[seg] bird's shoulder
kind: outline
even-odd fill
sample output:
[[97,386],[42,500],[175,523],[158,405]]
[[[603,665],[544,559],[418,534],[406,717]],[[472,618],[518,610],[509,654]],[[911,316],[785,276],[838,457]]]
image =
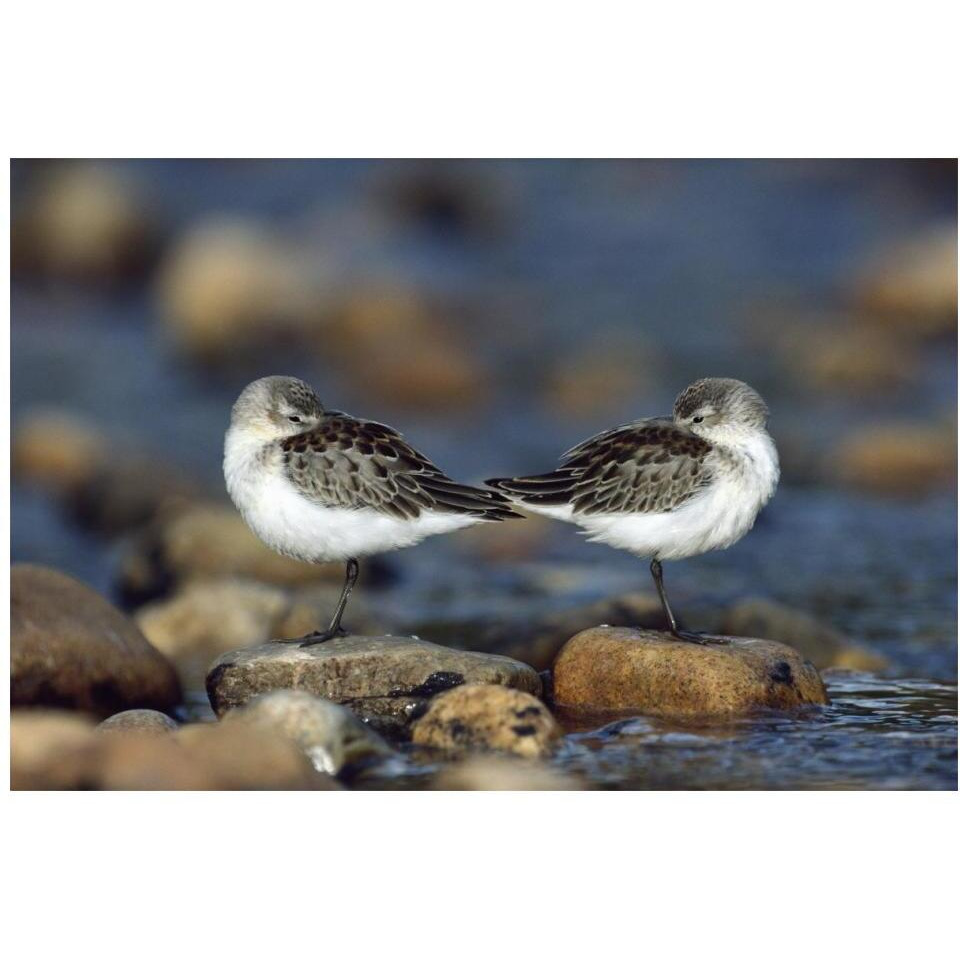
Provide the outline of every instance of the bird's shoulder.
[[581,442],[562,455],[562,463],[568,467],[583,465],[599,460],[615,459],[624,461],[638,457],[645,460],[664,462],[672,458],[688,458],[703,461],[713,450],[712,444],[668,418],[648,418],[627,423],[601,432]]

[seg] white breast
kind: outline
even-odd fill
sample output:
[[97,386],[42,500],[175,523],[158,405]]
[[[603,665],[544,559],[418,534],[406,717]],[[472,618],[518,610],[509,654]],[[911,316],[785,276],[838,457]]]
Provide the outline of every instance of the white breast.
[[325,562],[365,556],[413,545],[430,535],[449,532],[481,522],[479,518],[456,514],[425,511],[415,520],[400,520],[367,508],[326,507],[306,501],[280,471],[264,464],[261,459],[262,440],[245,437],[231,427],[226,437],[224,471],[228,492],[247,524],[260,539],[277,552],[308,562]]
[[578,524],[592,541],[606,543],[644,557],[656,557],[663,560],[680,559],[731,546],[751,529],[760,510],[773,495],[779,478],[778,458],[773,441],[765,431],[754,431],[736,446],[732,464],[717,469],[709,486],[701,493],[677,509],[666,513],[622,514],[605,514],[590,516],[575,516],[569,506],[536,509],[525,504],[525,508],[562,520]]

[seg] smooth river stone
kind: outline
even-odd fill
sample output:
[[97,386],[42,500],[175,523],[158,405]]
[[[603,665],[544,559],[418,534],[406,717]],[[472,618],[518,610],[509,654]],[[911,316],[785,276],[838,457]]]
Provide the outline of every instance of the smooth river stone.
[[307,647],[277,641],[225,654],[213,664],[207,678],[207,691],[212,707],[219,716],[260,694],[277,689],[300,689],[349,707],[355,714],[387,733],[401,733],[409,722],[422,712],[431,696],[465,683],[499,684],[539,696],[542,682],[534,668],[507,657],[452,649],[411,637],[387,637],[345,636]]
[[830,702],[817,669],[793,648],[781,643],[761,639],[728,637],[726,643],[705,645],[675,640],[669,634],[656,631],[596,626],[569,639],[553,666],[553,696],[555,704],[569,708],[669,716],[739,716],[766,709],[787,710]]

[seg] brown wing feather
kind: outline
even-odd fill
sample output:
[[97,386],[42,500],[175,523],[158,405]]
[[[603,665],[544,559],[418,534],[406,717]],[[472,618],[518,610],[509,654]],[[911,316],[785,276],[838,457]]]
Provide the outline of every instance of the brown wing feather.
[[314,429],[285,439],[281,444],[287,475],[305,497],[321,505],[354,508],[366,507],[400,519],[415,519],[425,510],[467,514],[493,520],[516,516],[502,495],[456,483],[388,426],[336,413],[327,415]]
[[589,515],[612,512],[668,512],[697,494],[711,477],[707,457],[712,448],[709,443],[666,419],[641,421],[609,430],[583,441],[564,455],[561,467],[551,473],[533,477],[488,481],[494,486],[532,505],[572,505],[575,514]]

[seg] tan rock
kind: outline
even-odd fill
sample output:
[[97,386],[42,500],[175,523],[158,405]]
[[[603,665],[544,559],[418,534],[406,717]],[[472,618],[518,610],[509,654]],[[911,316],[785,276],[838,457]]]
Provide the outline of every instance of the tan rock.
[[857,280],[854,296],[866,322],[883,325],[921,337],[939,336],[956,331],[958,302],[957,271],[957,227],[954,219],[880,253]]
[[337,789],[336,781],[314,770],[306,756],[287,738],[267,731],[237,725],[191,724],[164,738],[144,736],[103,737],[99,762],[99,788],[109,790],[292,790]]
[[747,598],[724,613],[718,632],[736,636],[761,636],[792,646],[819,669],[833,667],[853,670],[878,671],[889,667],[890,663],[886,657],[852,641],[838,630],[806,613],[764,598]]
[[224,655],[212,666],[207,678],[207,693],[218,716],[251,700],[255,695],[279,689],[299,689],[350,707],[357,715],[380,728],[400,732],[409,723],[412,713],[438,692],[469,682],[502,684],[539,695],[540,679],[531,667],[505,657],[451,649],[410,637],[381,637],[347,636],[304,648],[294,644],[273,643]]
[[180,702],[180,688],[173,666],[149,644],[133,622],[100,596],[81,583],[53,569],[20,563],[11,569],[11,706],[66,706],[104,716],[132,707],[168,708]]
[[432,786],[434,790],[545,791],[564,791],[585,789],[582,782],[541,762],[504,756],[487,755],[471,757],[445,768],[435,777]]
[[666,716],[743,715],[762,709],[789,709],[828,703],[826,692],[816,668],[796,651],[783,644],[760,639],[728,638],[724,645],[704,645],[680,641],[660,632],[598,627],[578,633],[562,649],[553,667],[553,696],[558,705],[587,710],[606,710]]
[[178,729],[180,725],[169,716],[159,711],[144,709],[134,709],[115,714],[100,723],[97,729],[103,733],[112,733],[144,735],[156,735],[163,736]]
[[106,437],[93,424],[66,411],[52,409],[32,411],[18,420],[15,425],[11,450],[11,465],[14,478],[23,483],[42,487],[58,494],[65,494],[90,481],[102,466],[107,449]]
[[93,721],[81,714],[60,710],[28,709],[11,710],[10,723],[10,756],[11,788],[15,790],[55,790],[76,789],[89,786],[94,782],[98,739]]
[[538,757],[551,754],[561,736],[560,728],[544,704],[528,693],[496,685],[467,684],[442,693],[432,699],[425,714],[414,722],[412,729],[412,743],[448,750],[488,750],[508,752],[527,757]]
[[255,697],[240,708],[228,712],[223,719],[223,724],[242,723],[289,737],[308,756],[316,769],[334,775],[349,767],[355,767],[390,758],[395,753],[384,740],[346,708],[301,690],[278,690]]
[[955,428],[929,423],[894,422],[865,428],[840,441],[827,461],[828,479],[868,492],[881,495],[919,496],[954,486],[957,473],[957,441]]
[[153,260],[157,243],[157,227],[154,219],[132,180],[110,167],[77,161],[54,164],[33,182],[25,207],[15,219],[12,228],[12,263],[15,274],[37,274],[55,279],[93,283],[107,283],[141,275]]
[[313,565],[288,558],[274,552],[252,533],[232,506],[201,502],[189,505],[161,518],[130,545],[122,561],[121,578],[124,591],[129,597],[147,599],[166,594],[173,587],[197,579],[209,580],[235,578],[283,586],[328,582],[341,583],[344,573],[342,564]]
[[341,307],[335,311],[316,344],[326,356],[333,356],[357,382],[363,384],[365,394],[381,404],[416,409],[461,409],[474,405],[482,398],[484,377],[476,351],[471,350],[458,333],[459,327],[450,322],[448,307],[445,311],[418,293],[408,289],[379,288],[345,296]]
[[226,219],[201,223],[179,240],[161,266],[157,289],[160,312],[175,343],[191,358],[207,362],[230,361],[253,348],[296,329],[313,309],[313,293],[305,267],[295,248],[253,221]]

